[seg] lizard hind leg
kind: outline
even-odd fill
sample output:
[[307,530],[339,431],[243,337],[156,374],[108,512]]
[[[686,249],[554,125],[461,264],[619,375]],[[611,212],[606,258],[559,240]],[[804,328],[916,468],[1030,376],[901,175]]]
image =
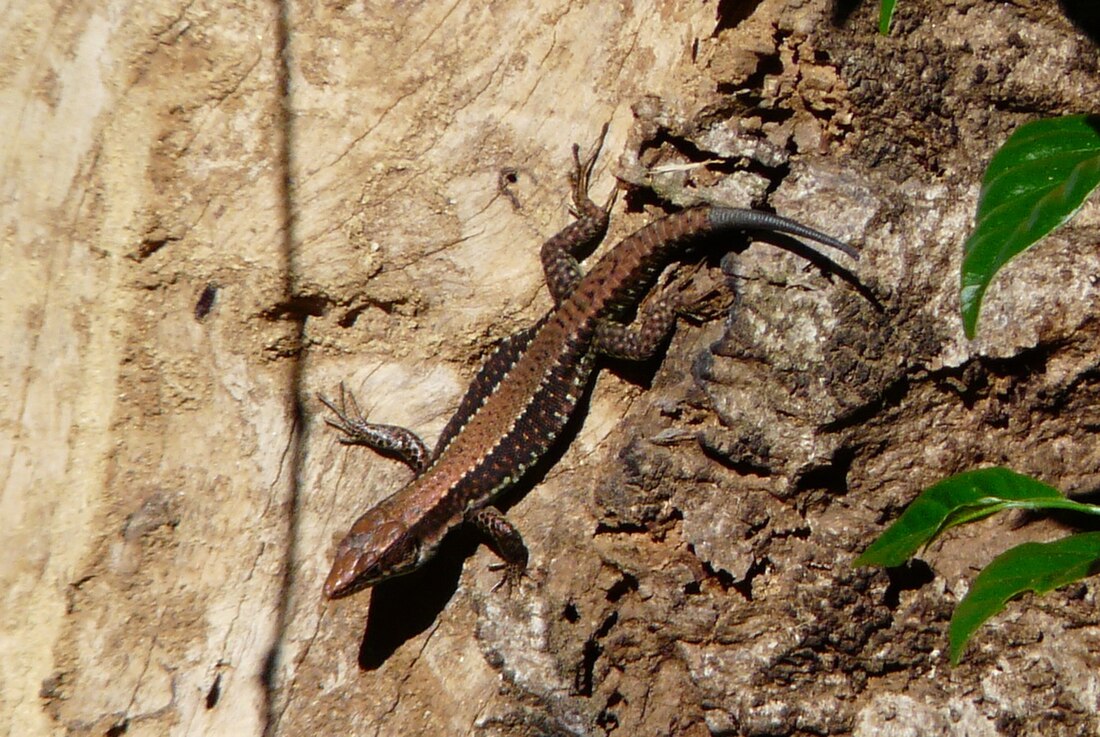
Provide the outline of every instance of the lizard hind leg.
[[326,423],[344,434],[338,440],[344,445],[364,445],[387,455],[393,456],[410,466],[417,475],[421,474],[427,467],[431,454],[430,450],[418,435],[403,427],[367,422],[352,393],[346,391],[341,382],[338,402],[334,402],[321,395],[317,397],[336,417],[325,417]]
[[683,296],[674,286],[669,286],[658,296],[647,301],[633,322],[624,324],[611,319],[603,319],[597,325],[593,345],[600,354],[633,361],[643,361],[653,357],[670,336],[675,327],[677,316],[683,309]]
[[632,361],[644,361],[655,355],[673,333],[678,316],[699,322],[714,318],[728,311],[731,301],[726,290],[719,290],[712,286],[697,287],[693,268],[677,273],[671,281],[645,302],[632,322],[625,324],[611,318],[605,318],[597,324],[594,346],[600,354]]
[[591,200],[588,193],[591,176],[608,130],[608,124],[604,124],[593,150],[581,161],[578,145],[573,146],[573,169],[570,176],[572,199],[569,208],[576,220],[545,242],[541,248],[540,255],[546,282],[556,306],[569,296],[583,276],[578,259],[595,249],[605,236],[609,222],[609,215],[618,191],[613,189],[605,205],[601,207]]

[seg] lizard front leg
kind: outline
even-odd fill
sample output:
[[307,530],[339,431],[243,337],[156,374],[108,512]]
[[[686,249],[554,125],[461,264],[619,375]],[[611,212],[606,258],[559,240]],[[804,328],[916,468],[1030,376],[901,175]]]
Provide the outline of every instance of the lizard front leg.
[[426,469],[432,453],[420,437],[408,429],[398,426],[367,422],[364,417],[353,395],[341,384],[339,399],[337,404],[318,394],[318,399],[335,414],[336,418],[325,418],[326,423],[345,434],[338,440],[343,444],[368,446],[386,455],[395,457],[410,466],[418,476]]
[[499,510],[492,506],[485,506],[468,511],[464,520],[472,525],[488,538],[492,547],[504,562],[505,575],[494,587],[494,591],[502,585],[513,586],[526,572],[529,554],[521,535],[516,527],[509,522]]

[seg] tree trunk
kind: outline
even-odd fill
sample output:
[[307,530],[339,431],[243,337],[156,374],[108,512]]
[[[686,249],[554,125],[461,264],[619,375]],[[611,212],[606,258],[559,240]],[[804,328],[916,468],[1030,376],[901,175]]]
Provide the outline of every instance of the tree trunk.
[[[1037,117],[1094,111],[1100,92],[1096,46],[1049,2],[902,0],[891,36],[876,35],[876,2],[839,16],[826,1],[601,3],[149,3],[20,3],[5,13],[0,58],[4,127],[0,315],[6,332],[2,592],[0,728],[19,735],[575,734],[580,735],[1075,735],[1097,733],[1095,581],[1013,604],[978,633],[960,668],[946,664],[947,618],[979,567],[1011,544],[1066,534],[1054,521],[998,517],[948,537],[903,573],[851,568],[851,561],[920,489],[954,472],[1000,462],[1073,493],[1100,483],[1097,407],[1096,197],[1068,225],[1008,267],[990,290],[975,342],[962,336],[957,274],[985,163],[1014,126]],[[373,420],[409,426],[433,441],[491,347],[550,308],[537,253],[540,241],[566,225],[571,144],[587,149],[611,121],[592,189],[598,202],[620,185],[609,243],[673,208],[701,201],[769,207],[859,245],[863,258],[827,267],[744,237],[716,244],[688,279],[709,319],[682,321],[663,358],[640,367],[607,361],[571,436],[504,501],[531,550],[532,579],[497,591],[492,552],[460,533],[427,571],[334,603],[319,596],[336,539],[363,510],[404,485],[410,471],[368,450],[340,445],[315,394],[335,395],[342,381]]]

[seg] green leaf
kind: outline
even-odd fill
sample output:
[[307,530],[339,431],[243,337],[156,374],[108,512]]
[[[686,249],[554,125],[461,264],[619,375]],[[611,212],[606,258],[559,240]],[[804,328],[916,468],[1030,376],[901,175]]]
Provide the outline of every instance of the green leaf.
[[892,567],[901,565],[917,551],[951,527],[980,519],[1010,506],[1060,506],[1089,507],[1065,499],[1058,490],[1031,478],[1001,467],[994,467],[961,473],[938,482],[921,493],[897,520],[854,561],[854,565],[877,565]]
[[880,35],[888,35],[895,8],[896,0],[881,0],[880,8],[879,31]]
[[1100,568],[1100,532],[1089,532],[1070,536],[1050,543],[1025,543],[1011,549],[995,558],[975,579],[968,593],[955,609],[950,624],[950,660],[953,665],[958,663],[968,640],[975,630],[988,619],[1002,610],[1009,600],[1028,591],[1043,594],[1096,573]]
[[974,337],[982,298],[995,274],[1011,259],[1070,218],[1100,183],[1100,116],[1078,115],[1030,122],[1019,127],[993,157],[985,173],[977,211],[975,229],[965,244],[961,276],[961,301],[964,326],[967,337]]

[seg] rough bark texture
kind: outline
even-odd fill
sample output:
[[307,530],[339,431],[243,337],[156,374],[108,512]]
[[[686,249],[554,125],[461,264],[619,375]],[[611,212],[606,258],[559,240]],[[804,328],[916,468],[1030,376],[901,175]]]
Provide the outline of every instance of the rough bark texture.
[[[824,0],[737,2],[246,3],[220,0],[16,4],[0,20],[0,112],[6,141],[0,161],[0,319],[5,333],[0,651],[0,733],[99,735],[483,734],[488,735],[1096,735],[1099,637],[1095,580],[1016,603],[979,632],[960,668],[946,665],[946,621],[977,567],[1013,543],[1064,535],[1058,522],[1000,516],[950,537],[904,573],[851,568],[850,561],[923,486],[959,470],[1000,462],[1077,494],[1100,483],[1100,325],[1095,304],[1100,208],[1094,198],[1068,226],[1005,270],[989,293],[977,341],[965,341],[958,315],[957,272],[985,161],[1016,124],[1041,116],[1094,110],[1100,94],[1097,48],[1051,3],[1038,0],[902,0],[891,37],[876,36],[873,2],[842,17]],[[691,280],[718,319],[682,324],[662,361],[603,371],[570,443],[512,495],[510,515],[530,544],[534,579],[510,594],[493,590],[492,553],[459,535],[438,567],[335,604],[319,599],[335,537],[365,508],[404,484],[409,471],[366,450],[338,445],[313,394],[346,382],[375,420],[408,425],[432,441],[492,343],[537,319],[549,306],[536,254],[541,240],[565,224],[570,144],[589,145],[605,120],[612,123],[594,192],[602,200],[617,176],[626,184],[611,235],[622,235],[677,203],[765,204],[861,246],[854,280],[763,244],[712,255]]]

